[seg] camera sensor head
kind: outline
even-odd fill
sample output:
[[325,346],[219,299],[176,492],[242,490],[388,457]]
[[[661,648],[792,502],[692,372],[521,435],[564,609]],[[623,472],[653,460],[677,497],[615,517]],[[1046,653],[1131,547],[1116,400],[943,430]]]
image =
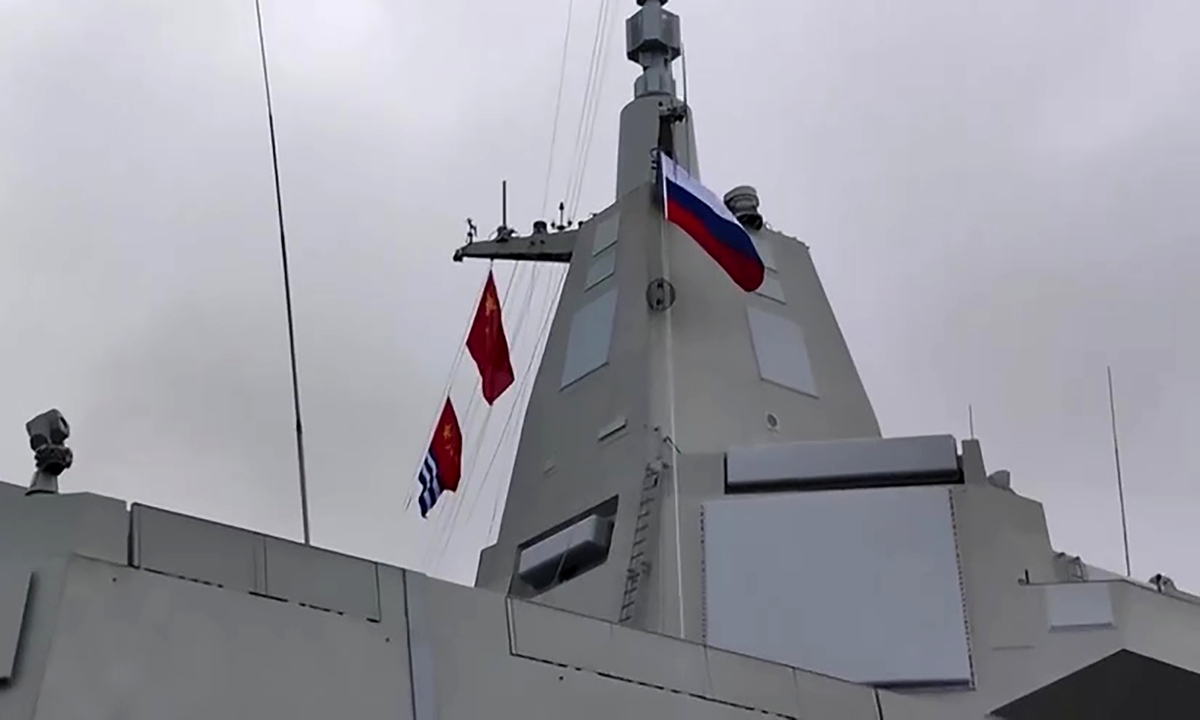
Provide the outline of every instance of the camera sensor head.
[[37,416],[26,423],[26,430],[30,440],[30,446],[32,450],[36,451],[49,445],[62,445],[69,438],[70,432],[69,424],[58,409],[51,409]]

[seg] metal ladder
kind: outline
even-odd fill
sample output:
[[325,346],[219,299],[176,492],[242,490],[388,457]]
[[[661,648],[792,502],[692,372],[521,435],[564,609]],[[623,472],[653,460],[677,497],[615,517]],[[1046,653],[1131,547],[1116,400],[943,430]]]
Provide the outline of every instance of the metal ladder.
[[662,469],[650,464],[643,478],[634,530],[630,561],[627,570],[623,598],[619,616],[619,624],[626,624],[634,620],[641,581],[650,572],[651,527]]

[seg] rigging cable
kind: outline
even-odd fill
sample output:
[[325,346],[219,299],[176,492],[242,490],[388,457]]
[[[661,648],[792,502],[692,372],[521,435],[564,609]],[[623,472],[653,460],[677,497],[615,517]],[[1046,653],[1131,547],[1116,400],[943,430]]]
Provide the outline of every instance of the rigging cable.
[[[540,366],[540,360],[544,355],[546,343],[548,339],[547,329],[555,315],[557,304],[555,298],[561,291],[567,275],[566,269],[558,271],[559,275],[557,279],[550,282],[547,286],[549,290],[547,303],[548,307],[537,336],[538,344],[534,348],[531,363],[537,362]],[[488,527],[487,541],[491,542],[498,514],[506,499],[505,490],[496,495],[493,505]],[[492,464],[496,458],[494,453],[486,472],[490,472]],[[530,392],[532,394],[532,384],[529,384]],[[525,408],[529,400],[527,396]]]
[[[452,515],[451,524],[455,523],[463,507],[468,505],[463,524],[469,526],[477,508],[484,488],[497,456],[509,437],[510,424],[518,408],[522,406],[521,398],[532,374],[534,374],[538,347],[541,343],[545,324],[543,320],[539,332],[533,336],[533,344],[529,358],[525,364],[515,388],[512,390],[514,397],[491,454],[485,471],[479,479],[477,492],[469,496],[464,496],[461,502],[456,502]],[[534,286],[531,282],[518,315],[520,324],[528,317],[532,304]],[[517,338],[522,337],[523,325],[518,325],[514,330],[514,347]],[[471,476],[474,477],[478,465],[473,462]],[[442,558],[440,554],[435,560],[435,564],[440,564]],[[445,552],[449,545],[440,551]]]
[[608,64],[609,39],[612,33],[609,27],[610,18],[606,18],[601,46],[597,78],[588,122],[579,171],[577,177],[577,184],[574,201],[571,210],[571,214],[575,215],[582,197],[583,181],[586,176],[586,171],[591,150],[593,146],[594,133],[598,116]]
[[[561,56],[558,81],[543,195],[542,211],[544,215],[549,212],[549,193],[557,145],[557,138],[560,125],[563,94],[565,86],[565,75],[570,42],[574,0],[568,0],[567,12]],[[530,305],[537,282],[540,268],[535,265],[532,270],[531,277],[518,317],[510,349],[515,351],[523,322]],[[485,416],[485,426],[480,430],[478,445],[468,468],[464,468],[464,486],[468,483],[474,472],[475,466],[487,432]],[[455,500],[449,521],[440,526],[447,535],[452,536],[458,514],[459,502]],[[486,473],[480,482],[480,492],[487,479]],[[536,353],[539,338],[535,337],[533,352]],[[438,556],[439,563],[441,553],[449,544],[447,539]],[[504,433],[502,428],[501,439],[497,442],[503,442]],[[468,519],[473,513],[473,509],[468,514]],[[553,283],[547,283],[548,290]],[[473,393],[471,403],[476,399]],[[506,306],[506,302],[502,301],[502,306]],[[506,288],[505,301],[508,294]],[[519,395],[516,400],[519,404]]]
[[[474,505],[477,493],[464,493],[460,497],[457,493],[449,511],[450,515],[447,520],[439,525],[438,539],[429,550],[433,553],[432,565],[438,565],[447,550],[458,526],[458,522],[464,505]],[[469,487],[482,491],[482,483],[486,481],[486,475],[475,482],[475,472],[488,435],[486,419],[490,418],[492,406],[488,406],[487,415],[484,426],[480,429],[475,451],[463,470],[463,480],[460,488],[464,490]],[[514,320],[512,349],[516,347],[523,336],[523,331],[530,307],[530,301],[534,287],[532,280],[528,285],[526,299],[519,307]],[[424,566],[429,567],[431,563],[427,561]],[[521,377],[523,382],[524,372]],[[519,392],[519,388],[513,392]],[[503,426],[501,430],[503,436]]]
[[[599,105],[598,91],[604,82],[604,59],[607,55],[608,23],[612,6],[611,0],[602,0],[593,45],[583,103],[577,130],[574,157],[568,176],[568,198],[576,210]],[[555,310],[554,297],[560,291],[566,276],[565,270],[557,279],[546,283],[547,305],[528,361],[522,373],[513,401],[478,488],[482,492],[500,451],[514,426],[512,422],[518,406],[525,406],[521,398],[539,356],[539,345],[544,349],[545,332]],[[560,71],[559,83],[543,199],[543,213],[547,209],[559,121],[572,14],[573,0],[569,4]],[[466,517],[468,525],[479,502],[474,496],[458,501],[457,494],[448,521],[439,525],[445,537],[428,549],[435,552],[438,565],[448,548],[464,502],[472,504]],[[514,328],[512,348],[516,347],[532,301],[539,268],[535,265]],[[487,430],[485,424],[469,468],[464,468],[463,485],[476,485],[472,481]],[[493,523],[499,505],[498,498],[492,513]],[[506,286],[504,306],[513,283]],[[476,392],[472,394],[471,404],[475,401]]]
[[[454,534],[453,531],[461,506],[459,495],[474,484],[470,480],[479,457],[482,453],[483,445],[487,435],[487,423],[493,407],[485,404],[483,421],[474,442],[470,460],[464,463],[461,469],[461,478],[459,488],[453,495],[454,500],[451,504],[449,518],[444,522],[439,523],[436,527],[434,541],[426,550],[423,567],[428,567],[431,554],[436,559],[444,552]],[[501,302],[502,311],[506,304],[507,299],[515,283],[516,276],[523,266],[518,263],[507,283]],[[515,346],[524,322],[526,307],[521,307],[514,321],[513,345]],[[477,376],[468,406],[468,411],[473,407],[480,396],[481,379]]]
[[[440,397],[447,398],[453,385],[454,378],[466,351],[465,345],[469,335],[470,325],[469,322],[464,328],[449,374]],[[426,444],[426,451],[435,431],[438,419],[442,410],[442,405],[438,405],[429,424],[429,440]],[[417,487],[411,487],[405,502],[404,508],[405,512],[410,508],[413,501],[420,493],[418,483]],[[482,295],[486,279],[486,275],[480,282],[479,289],[475,295],[476,300],[474,306],[477,306]],[[422,453],[412,477],[417,478],[424,463],[424,453]]]
[[543,216],[550,212],[549,203],[549,195],[561,112],[563,93],[565,85],[565,73],[569,46],[574,0],[568,0],[567,9],[566,27],[564,35],[554,113],[544,186],[542,209]]
[[568,178],[568,182],[566,202],[569,207],[578,203],[573,198],[577,194],[575,188],[581,183],[579,178],[586,134],[586,127],[590,108],[595,100],[595,89],[602,48],[602,42],[605,37],[605,33],[611,0],[601,0],[585,84],[584,96],[577,127],[571,166],[572,170]]
[[[457,374],[461,366],[463,358],[466,353],[466,345],[474,315],[473,309],[470,318],[465,325],[451,369],[441,395],[442,399],[449,398]],[[460,422],[460,427],[469,428],[472,424],[471,419],[480,380],[476,377],[475,390],[471,395]],[[411,487],[404,506],[406,512],[409,508],[421,492],[419,482]],[[502,307],[514,282],[519,266],[508,276],[501,302]],[[480,282],[480,287],[475,296],[475,302],[471,307],[476,309],[481,300],[486,280],[486,274]],[[442,406],[438,405],[430,426],[430,440],[432,438]],[[417,478],[424,461],[423,451],[412,477]],[[428,444],[423,450],[428,451]],[[493,268],[489,263],[489,271]]]

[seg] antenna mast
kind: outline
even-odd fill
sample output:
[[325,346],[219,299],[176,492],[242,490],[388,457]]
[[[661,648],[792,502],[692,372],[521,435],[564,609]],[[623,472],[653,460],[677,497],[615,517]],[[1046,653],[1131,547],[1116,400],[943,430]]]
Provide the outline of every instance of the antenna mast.
[[293,314],[291,297],[289,265],[283,213],[276,137],[274,123],[260,1],[255,0],[256,19],[266,100],[275,192],[283,275],[284,296],[286,312],[295,425],[296,446],[304,544],[311,545],[311,540],[305,460]]
[[1124,557],[1127,577],[1132,577],[1128,535],[1126,509],[1124,495],[1115,410],[1115,405],[1112,374],[1111,366],[1107,366],[1107,372],[1108,388],[1113,445],[1116,475],[1119,498],[1123,540]]

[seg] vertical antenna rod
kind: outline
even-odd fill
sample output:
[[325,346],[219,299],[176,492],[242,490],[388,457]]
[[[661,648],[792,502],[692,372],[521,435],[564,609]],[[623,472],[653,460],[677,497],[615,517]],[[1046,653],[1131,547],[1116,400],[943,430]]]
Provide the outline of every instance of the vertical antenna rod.
[[1107,366],[1107,374],[1109,401],[1116,475],[1119,497],[1123,542],[1124,555],[1127,577],[1132,577],[1131,568],[1126,511],[1124,496],[1115,410],[1115,404],[1111,366]]
[[270,141],[283,276],[284,294],[286,312],[295,425],[296,445],[304,543],[311,546],[311,539],[304,448],[292,302],[291,298],[289,264],[285,231],[276,141],[260,0],[255,0],[257,27],[266,100]]
[[502,220],[501,227],[507,230],[507,180],[502,180]]
[[970,403],[968,406],[969,436],[973,441],[975,438],[975,434],[973,414],[973,407]]

